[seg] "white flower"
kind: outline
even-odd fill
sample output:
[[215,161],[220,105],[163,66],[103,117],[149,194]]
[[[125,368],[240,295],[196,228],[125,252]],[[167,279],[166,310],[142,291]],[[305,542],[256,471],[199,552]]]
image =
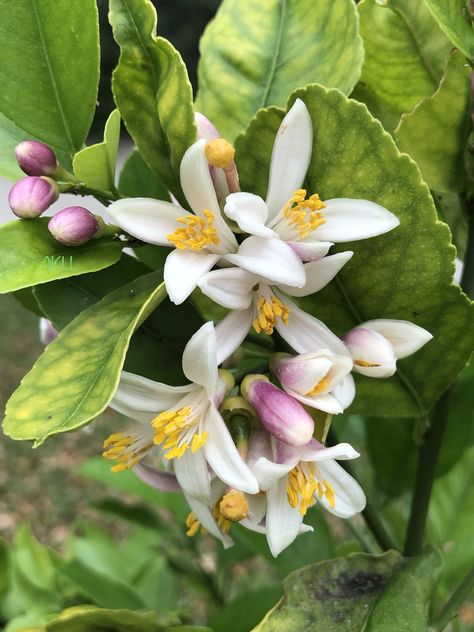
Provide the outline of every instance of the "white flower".
[[258,492],[257,482],[240,455],[217,408],[231,385],[228,381],[230,374],[217,368],[222,361],[236,349],[226,345],[219,345],[218,340],[227,337],[225,327],[216,332],[212,323],[206,323],[191,338],[183,352],[183,371],[192,384],[177,387],[155,382],[143,377],[123,372],[119,386],[110,405],[116,410],[137,421],[137,425],[129,431],[114,434],[106,440],[104,457],[118,461],[115,470],[127,469],[134,466],[155,446],[160,446],[160,457],[172,462],[177,479],[187,494],[207,502],[211,496],[209,465],[219,478],[232,487],[252,493]]
[[261,489],[265,491],[267,496],[266,527],[267,538],[271,552],[275,557],[294,540],[300,531],[307,509],[318,502],[326,509],[335,515],[347,519],[365,508],[365,495],[360,486],[334,459],[353,459],[360,455],[348,444],[344,443],[328,448],[319,443],[314,439],[304,446],[290,446],[272,439],[273,458],[261,456],[252,467]]
[[225,255],[237,251],[237,243],[233,234],[222,216],[211,177],[205,153],[206,141],[202,139],[192,145],[186,152],[181,162],[180,173],[181,185],[187,200],[195,214],[190,214],[180,207],[168,202],[145,198],[134,198],[118,200],[108,207],[107,211],[118,225],[128,233],[147,243],[176,248],[167,257],[164,270],[164,278],[170,300],[176,304],[182,303],[193,291],[200,276],[207,272]]
[[386,233],[399,225],[399,220],[382,206],[367,200],[339,198],[321,201],[316,193],[306,199],[306,191],[302,187],[311,158],[313,140],[311,118],[304,103],[298,98],[281,123],[274,142],[266,201],[254,194],[243,192],[234,193],[228,196],[224,210],[227,216],[236,222],[243,231],[262,238],[277,238],[287,243],[303,261],[310,261],[325,256],[333,243],[340,243],[368,238]]

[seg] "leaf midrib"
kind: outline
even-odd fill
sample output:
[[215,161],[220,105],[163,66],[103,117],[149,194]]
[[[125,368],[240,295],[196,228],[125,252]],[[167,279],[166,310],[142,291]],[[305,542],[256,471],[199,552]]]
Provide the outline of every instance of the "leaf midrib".
[[285,21],[287,9],[287,0],[281,0],[281,6],[279,26],[276,39],[274,55],[273,56],[268,79],[263,92],[260,105],[259,104],[258,109],[265,108],[268,104],[268,98],[276,73],[281,51],[283,39],[283,30],[285,25]]

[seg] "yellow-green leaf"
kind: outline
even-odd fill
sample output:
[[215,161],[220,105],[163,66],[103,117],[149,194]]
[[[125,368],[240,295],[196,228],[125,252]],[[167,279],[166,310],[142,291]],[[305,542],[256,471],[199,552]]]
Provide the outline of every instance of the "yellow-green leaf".
[[426,3],[434,18],[450,40],[464,55],[470,59],[474,59],[474,35],[473,24],[468,11],[467,2],[470,0],[425,0]]

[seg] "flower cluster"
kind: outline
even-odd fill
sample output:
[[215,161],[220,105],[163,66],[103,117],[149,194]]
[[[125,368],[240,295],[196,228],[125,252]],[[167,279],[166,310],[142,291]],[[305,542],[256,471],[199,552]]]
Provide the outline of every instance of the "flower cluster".
[[[186,151],[180,167],[181,187],[193,213],[175,203],[142,198],[116,200],[107,210],[117,224],[130,235],[149,243],[173,248],[165,262],[164,277],[169,297],[176,305],[184,302],[197,287],[215,302],[231,310],[216,326],[208,321],[188,342],[181,360],[189,385],[174,387],[124,372],[111,406],[136,422],[126,430],[111,435],[104,443],[104,456],[114,461],[113,471],[133,468],[139,477],[157,488],[184,492],[192,511],[187,520],[188,536],[205,529],[228,546],[232,543],[230,528],[233,522],[266,534],[271,551],[276,556],[301,533],[312,528],[303,523],[308,508],[317,503],[335,515],[347,518],[364,509],[365,496],[358,484],[336,461],[359,456],[348,443],[327,447],[316,440],[312,409],[330,415],[342,413],[356,396],[352,371],[371,377],[385,377],[395,374],[397,360],[415,352],[432,337],[426,330],[406,321],[374,320],[359,325],[340,338],[296,304],[297,299],[314,293],[330,282],[354,254],[350,251],[328,254],[334,244],[369,238],[395,229],[399,220],[389,211],[372,201],[340,198],[324,200],[302,188],[313,150],[311,119],[303,101],[297,100],[280,125],[273,147],[266,199],[240,190],[233,148],[202,115],[197,115],[199,140]],[[252,329],[261,336],[270,336],[275,330],[294,353],[277,353],[270,359],[268,375],[247,375],[238,387],[231,372],[219,367],[237,350]]]

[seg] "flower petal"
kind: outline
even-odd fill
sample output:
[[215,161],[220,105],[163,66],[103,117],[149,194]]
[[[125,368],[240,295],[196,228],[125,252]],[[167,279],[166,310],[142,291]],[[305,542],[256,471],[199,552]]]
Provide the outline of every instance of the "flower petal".
[[[337,459],[342,460],[349,460],[360,457],[360,455],[349,443],[340,443],[330,447],[326,447],[315,439],[312,439],[307,445],[298,447],[300,460],[311,462],[318,462]],[[285,447],[279,446],[279,453],[283,449],[290,451]]]
[[330,241],[337,243],[360,240],[386,233],[398,226],[400,222],[396,216],[381,206],[371,201],[345,198],[337,198],[325,201],[326,208],[323,212],[325,223],[318,227],[311,236],[324,241]]
[[255,477],[240,455],[222,418],[216,408],[211,404],[206,415],[203,425],[203,429],[208,432],[207,440],[203,448],[208,462],[218,477],[230,486],[241,491],[253,494],[257,493],[259,489],[257,481]]
[[344,410],[350,406],[354,399],[355,395],[355,383],[353,378],[351,374],[348,374],[337,384],[334,387],[332,392],[333,396],[337,399]]
[[317,463],[317,475],[320,480],[325,480],[329,482],[334,491],[335,502],[334,507],[331,507],[329,502],[325,496],[316,499],[320,503],[331,513],[342,518],[348,518],[360,512],[364,509],[366,502],[365,494],[359,484],[337,463],[333,460],[328,460]]
[[204,452],[201,448],[194,452],[186,451],[183,456],[174,460],[174,470],[176,478],[184,492],[206,504],[210,504],[212,499],[211,495],[210,476]]
[[231,312],[223,318],[215,328],[217,344],[217,363],[220,365],[237,350],[247,336],[253,320],[253,306],[246,310],[236,310]]
[[164,279],[169,298],[174,304],[178,305],[184,302],[196,287],[201,276],[205,274],[216,264],[219,259],[219,255],[208,253],[205,251],[200,251],[196,252],[187,250],[180,250],[176,249],[167,256],[164,268]]
[[287,241],[288,245],[292,248],[301,259],[303,261],[312,261],[317,260],[327,255],[328,252],[333,243],[329,242],[315,241],[311,242],[307,241],[299,241],[293,242]]
[[107,208],[107,212],[118,225],[129,234],[148,243],[157,245],[172,246],[167,237],[179,227],[178,218],[187,215],[184,210],[171,203],[149,198],[129,198],[115,201]]
[[231,219],[237,223],[241,230],[247,233],[265,238],[275,237],[276,233],[271,229],[265,226],[268,215],[268,210],[265,202],[260,196],[250,193],[242,192],[238,192],[229,195],[226,199],[226,203],[224,209],[225,214]]
[[248,503],[249,510],[248,519],[252,522],[258,524],[262,521],[265,516],[267,507],[267,503],[266,496],[261,494],[255,494],[253,495],[249,494],[245,496]]
[[253,296],[252,289],[258,281],[259,277],[240,268],[234,267],[210,271],[199,279],[199,287],[204,294],[220,305],[235,310],[242,310],[247,308],[251,305]]
[[161,471],[147,465],[140,463],[133,467],[133,471],[138,477],[141,480],[148,485],[158,490],[168,492],[180,492],[182,489],[175,475],[169,472]]
[[378,319],[365,322],[361,326],[376,332],[385,337],[391,343],[397,359],[403,358],[413,354],[433,338],[432,334],[423,328],[411,322],[402,320],[384,319]]
[[282,478],[267,491],[267,508],[266,519],[267,539],[271,553],[275,557],[294,541],[300,531],[300,527],[303,521],[303,517],[298,510],[290,506],[287,499],[286,486],[286,477]]
[[236,254],[227,255],[226,259],[235,265],[277,284],[284,284],[292,286],[303,287],[306,280],[303,264],[292,248],[278,238],[268,239],[252,236],[243,241]]
[[323,395],[317,395],[311,396],[307,395],[303,395],[283,385],[284,390],[290,395],[305,405],[306,405],[329,414],[341,414],[344,410],[337,398],[330,393]]
[[217,347],[215,330],[213,322],[207,322],[194,334],[188,342],[184,350],[182,359],[183,371],[186,377],[192,382],[205,388],[210,399],[212,398],[216,390],[218,377],[217,360]]
[[353,371],[366,375],[370,377],[380,378],[389,377],[395,373],[396,367],[396,359],[393,348],[391,344],[386,337],[373,330],[367,328],[361,325],[356,327],[345,334],[343,339],[354,361]]
[[305,264],[304,267],[306,275],[306,284],[301,288],[280,285],[279,288],[290,296],[301,297],[316,293],[328,284],[351,258],[353,254],[350,250],[325,257]]
[[274,218],[293,195],[295,191],[301,188],[311,159],[312,145],[312,125],[310,115],[303,101],[298,98],[284,118],[278,130],[274,143],[270,167],[269,182],[266,201],[269,213],[269,219]]
[[292,468],[296,465],[299,460],[299,453],[295,450],[289,455],[287,463],[276,463],[270,460],[265,457],[261,457],[254,462],[252,469],[262,491],[266,491],[276,483],[280,478],[285,477]]
[[186,496],[186,499],[192,511],[203,527],[212,535],[220,540],[226,549],[233,545],[233,540],[228,535],[223,533],[218,527],[216,522],[209,507],[205,504],[196,499],[191,496]]

